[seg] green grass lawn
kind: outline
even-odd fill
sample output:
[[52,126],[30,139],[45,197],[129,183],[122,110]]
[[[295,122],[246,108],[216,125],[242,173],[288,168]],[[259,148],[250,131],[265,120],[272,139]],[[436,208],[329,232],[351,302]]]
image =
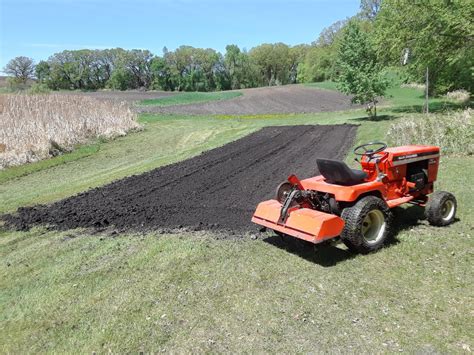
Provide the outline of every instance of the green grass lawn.
[[179,93],[175,95],[154,99],[147,99],[140,101],[140,105],[167,106],[188,104],[212,101],[221,100],[231,99],[242,95],[242,92],[230,91],[223,91],[219,92],[185,92]]
[[[385,96],[378,105],[381,108],[398,113],[423,112],[425,101],[425,95],[423,90],[411,88],[403,88],[398,85],[400,84],[394,84],[387,89]],[[455,109],[462,108],[467,105],[449,101],[443,97],[429,97],[429,108],[430,112],[437,112],[449,109]],[[337,91],[336,83],[332,81],[323,81],[325,82],[320,82],[304,84],[305,86],[317,88]]]
[[[474,193],[470,187],[474,169],[474,157],[442,157],[437,188],[454,192],[459,202],[458,221],[448,228],[436,228],[419,219],[421,212],[415,207],[397,210],[398,232],[395,243],[374,254],[353,256],[341,245],[310,248],[298,242],[284,241],[268,232],[254,241],[249,235],[221,241],[206,232],[188,232],[177,235],[107,235],[78,230],[59,232],[38,228],[25,232],[0,231],[0,353],[45,352],[287,352],[423,352],[459,353],[474,348],[472,265],[474,258]],[[360,124],[355,144],[369,140],[384,139],[388,126],[404,114],[395,107],[381,109],[382,119],[376,122],[368,121],[362,111],[297,115],[264,115],[260,117],[201,117],[142,115],[144,130],[100,145],[100,149],[83,157],[6,178],[0,184],[0,213],[13,211],[20,206],[50,202],[120,178],[184,159],[239,138],[267,125],[351,123]]]
[[11,167],[7,169],[0,170],[0,184],[19,177],[24,176],[59,165],[68,163],[91,155],[99,151],[104,141],[98,140],[95,142],[76,147],[72,152],[55,157],[56,158],[42,160],[32,164],[27,164]]

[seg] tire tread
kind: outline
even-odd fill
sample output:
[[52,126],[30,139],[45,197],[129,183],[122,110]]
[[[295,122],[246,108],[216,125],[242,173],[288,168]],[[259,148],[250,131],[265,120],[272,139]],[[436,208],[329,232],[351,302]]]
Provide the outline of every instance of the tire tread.
[[[456,213],[457,207],[457,202],[455,198],[451,193],[444,191],[436,191],[430,195],[428,202],[425,209],[425,215],[429,223],[434,226],[445,226],[450,224],[454,221]],[[447,221],[443,220],[441,212],[441,208],[447,199],[451,199],[454,203],[455,211],[451,220]]]
[[[392,235],[391,229],[392,221],[392,214],[389,208],[383,200],[375,196],[367,196],[364,197],[351,207],[348,207],[343,210],[341,216],[345,222],[345,226],[341,235],[341,239],[349,249],[354,252],[367,253],[380,249],[383,245]],[[366,243],[360,231],[361,224],[366,214],[374,208],[378,208],[384,213],[386,224],[385,236],[376,244],[370,244]]]

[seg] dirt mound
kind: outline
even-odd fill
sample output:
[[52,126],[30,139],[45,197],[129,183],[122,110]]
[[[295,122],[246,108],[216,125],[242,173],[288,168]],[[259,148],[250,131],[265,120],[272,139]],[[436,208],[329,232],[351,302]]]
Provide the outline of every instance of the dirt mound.
[[343,159],[352,143],[356,132],[356,125],[338,125],[333,126],[296,126],[268,127],[243,138],[190,159],[139,175],[128,177],[105,186],[91,190],[46,206],[42,205],[19,209],[17,214],[2,216],[9,226],[19,229],[26,229],[36,224],[47,224],[58,229],[67,229],[81,227],[102,228],[112,226],[120,230],[144,231],[188,227],[194,229],[219,229],[239,231],[255,230],[249,219],[259,201],[273,197],[276,186],[292,173],[296,173],[301,179],[317,174],[316,157]]
[[138,110],[144,112],[172,113],[181,114],[227,114],[232,115],[286,113],[299,113],[324,112],[344,110],[361,107],[350,104],[350,97],[334,91],[311,88],[300,85],[289,85],[285,86],[260,88],[239,90],[243,95],[233,99],[184,105],[166,106],[168,107],[149,106],[139,107]]

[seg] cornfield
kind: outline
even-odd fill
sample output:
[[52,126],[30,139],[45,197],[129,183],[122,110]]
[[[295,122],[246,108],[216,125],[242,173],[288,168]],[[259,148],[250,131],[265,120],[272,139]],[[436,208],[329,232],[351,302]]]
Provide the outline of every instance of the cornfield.
[[77,144],[84,143],[93,138],[98,137],[111,138],[124,135],[131,129],[139,127],[135,114],[126,103],[122,102],[102,100],[79,95],[62,95],[58,94],[42,95],[11,94],[7,95],[0,95],[0,168],[32,162],[50,157],[60,151],[66,151],[71,149]]

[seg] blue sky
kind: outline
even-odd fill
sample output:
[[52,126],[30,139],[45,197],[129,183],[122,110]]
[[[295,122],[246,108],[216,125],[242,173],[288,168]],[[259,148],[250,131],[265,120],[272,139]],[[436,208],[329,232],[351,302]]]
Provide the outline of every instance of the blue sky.
[[186,0],[0,0],[0,69],[4,66],[9,59],[21,55],[32,57],[37,61],[48,58],[51,54],[67,49],[97,48],[98,49],[120,47],[127,49],[138,48],[151,50],[155,54],[161,55],[163,46],[173,49],[183,44],[197,47],[212,48],[224,52],[226,44],[236,44],[240,47],[249,49],[261,43],[283,42],[292,45],[311,42],[317,37],[321,30],[336,21],[354,15],[358,11],[360,0]]

